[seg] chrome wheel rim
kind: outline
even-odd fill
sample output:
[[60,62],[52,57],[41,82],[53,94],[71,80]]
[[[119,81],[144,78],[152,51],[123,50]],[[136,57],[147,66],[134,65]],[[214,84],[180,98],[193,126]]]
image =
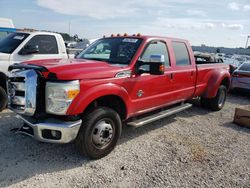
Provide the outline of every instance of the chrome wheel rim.
[[226,94],[224,90],[222,90],[219,97],[218,102],[219,107],[222,107],[224,105]]
[[99,121],[98,121],[95,126],[92,133],[92,140],[94,145],[98,148],[103,148],[110,144],[113,138],[113,131],[114,133],[113,126],[113,121],[109,119],[103,119]]

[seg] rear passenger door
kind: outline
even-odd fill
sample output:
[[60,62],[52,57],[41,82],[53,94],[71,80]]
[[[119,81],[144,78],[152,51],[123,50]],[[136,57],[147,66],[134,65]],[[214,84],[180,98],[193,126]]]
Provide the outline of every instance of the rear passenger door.
[[191,57],[189,53],[188,47],[185,42],[173,41],[172,42],[172,49],[174,56],[172,57],[175,63],[174,67],[173,78],[173,88],[175,92],[176,99],[182,100],[190,99],[188,98],[192,97],[195,91],[196,75],[196,66],[192,61],[190,57]]

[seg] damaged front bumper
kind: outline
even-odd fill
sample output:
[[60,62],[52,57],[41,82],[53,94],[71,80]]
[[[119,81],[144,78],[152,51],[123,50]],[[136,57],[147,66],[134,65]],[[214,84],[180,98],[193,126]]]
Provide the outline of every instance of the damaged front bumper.
[[79,130],[82,123],[82,120],[73,121],[67,122],[52,118],[41,121],[34,123],[31,120],[17,114],[17,118],[21,119],[24,123],[22,127],[18,132],[28,135],[34,138],[39,141],[43,142],[54,143],[67,143],[71,142],[76,139]]

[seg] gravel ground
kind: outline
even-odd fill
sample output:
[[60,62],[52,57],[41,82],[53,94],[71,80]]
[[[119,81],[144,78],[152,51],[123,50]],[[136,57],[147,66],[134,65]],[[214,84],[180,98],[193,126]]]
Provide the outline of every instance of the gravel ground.
[[15,118],[14,114],[6,110],[0,114],[0,187],[113,187],[215,187],[250,187],[250,129],[237,126],[232,123],[235,107],[241,105],[245,105],[250,103],[249,95],[245,94],[238,95],[234,94],[230,94],[224,109],[218,112],[213,112],[196,106],[175,116],[169,117],[146,126],[135,129],[130,127],[125,127],[121,138],[118,145],[114,151],[106,157],[99,160],[93,161],[79,155],[73,144],[59,145],[40,143],[26,136],[12,133],[10,130],[21,125],[21,122]]

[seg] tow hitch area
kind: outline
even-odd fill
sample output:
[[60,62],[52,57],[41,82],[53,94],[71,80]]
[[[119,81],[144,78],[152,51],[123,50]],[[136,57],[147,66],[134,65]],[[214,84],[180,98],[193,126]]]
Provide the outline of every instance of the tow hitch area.
[[23,134],[29,136],[34,137],[34,132],[33,128],[28,125],[29,124],[24,123],[22,127],[13,129],[13,131],[17,134]]

